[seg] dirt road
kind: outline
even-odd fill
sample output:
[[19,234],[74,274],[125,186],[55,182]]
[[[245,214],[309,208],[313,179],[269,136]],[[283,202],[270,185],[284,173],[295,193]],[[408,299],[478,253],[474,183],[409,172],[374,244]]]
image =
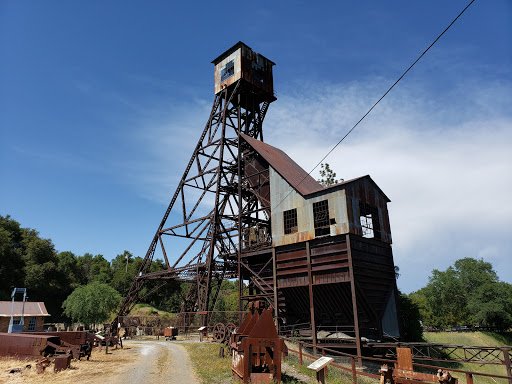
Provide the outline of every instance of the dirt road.
[[125,365],[125,369],[116,375],[113,381],[115,384],[138,383],[150,384],[155,383],[172,383],[181,384],[185,383],[196,384],[200,384],[194,374],[192,366],[186,350],[179,342],[159,340],[130,341],[130,340],[124,343],[126,348],[130,348],[129,353],[136,355],[135,361],[129,365]]
[[[30,361],[23,361],[4,358],[0,358],[0,384],[46,384],[50,383],[55,384],[79,383],[84,384],[122,384],[133,383],[138,384],[167,383],[186,384],[184,383],[198,384],[199,380],[195,376],[187,351],[180,342],[149,339],[151,340],[128,340],[124,342],[125,349],[111,349],[107,355],[103,350],[94,349],[90,360],[72,360],[71,368],[55,374],[53,368],[49,368],[42,374],[37,374],[34,368],[37,359]],[[12,374],[8,372],[13,368],[23,367],[28,363],[32,365],[32,369],[23,369],[21,373]]]

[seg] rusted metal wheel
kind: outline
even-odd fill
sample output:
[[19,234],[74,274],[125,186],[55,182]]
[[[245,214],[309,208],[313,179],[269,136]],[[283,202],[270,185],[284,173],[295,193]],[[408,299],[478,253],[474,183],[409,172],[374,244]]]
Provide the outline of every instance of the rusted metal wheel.
[[225,343],[227,346],[229,353],[230,355],[231,353],[232,348],[231,345],[231,336],[235,331],[237,329],[236,325],[232,323],[228,323],[227,325],[226,323],[226,339]]
[[222,323],[217,323],[214,327],[212,333],[213,341],[220,343],[222,343],[224,340],[226,336],[226,328],[224,324]]
[[227,323],[229,324],[226,324],[226,338],[228,343],[229,343],[231,336],[231,335],[236,329],[237,328],[235,324],[231,323]]

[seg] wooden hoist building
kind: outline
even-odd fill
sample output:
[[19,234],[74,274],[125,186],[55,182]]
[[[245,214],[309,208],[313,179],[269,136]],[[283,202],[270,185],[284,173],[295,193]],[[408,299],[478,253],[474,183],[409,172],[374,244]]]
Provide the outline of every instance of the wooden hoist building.
[[[214,307],[222,279],[239,279],[240,310],[244,309],[248,301],[264,298],[273,309],[280,333],[310,339],[313,344],[356,348],[359,355],[366,340],[374,341],[400,337],[398,302],[388,209],[389,198],[368,175],[326,187],[316,181],[284,152],[264,142],[262,124],[270,104],[276,100],[273,85],[272,68],[275,64],[240,41],[214,60],[215,96],[210,117],[153,239],[140,269],[120,312],[124,317],[142,297],[141,292],[145,284],[159,282],[174,280],[193,282],[182,308],[184,312],[192,310],[203,314],[203,324],[208,324],[208,314]],[[156,254],[164,258],[167,269],[155,272],[149,268]],[[190,241],[181,250],[165,245],[168,238]]]

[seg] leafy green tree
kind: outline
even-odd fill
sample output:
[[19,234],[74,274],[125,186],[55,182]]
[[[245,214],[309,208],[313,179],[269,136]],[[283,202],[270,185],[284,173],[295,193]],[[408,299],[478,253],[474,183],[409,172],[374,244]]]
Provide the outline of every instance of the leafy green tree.
[[424,325],[431,325],[436,324],[433,313],[429,306],[427,302],[427,297],[424,291],[425,287],[415,292],[410,293],[408,296],[411,301],[416,305],[419,311],[421,320]]
[[19,223],[8,216],[4,217],[0,216],[0,294],[3,299],[10,299],[10,293],[14,287],[26,287],[31,301],[44,301],[46,306],[54,321],[62,320],[61,303],[69,293],[69,280],[64,272],[59,269],[59,260],[51,240],[41,238],[35,229],[21,228]]
[[52,320],[57,321],[62,320],[61,304],[68,292],[68,281],[66,277],[58,268],[59,261],[53,244],[50,239],[46,239],[40,238],[38,232],[32,229],[24,229],[22,242],[23,252],[22,257],[24,264],[23,270],[24,274],[23,286],[27,288],[31,301],[43,301],[52,317]]
[[439,326],[470,325],[480,325],[504,328],[512,326],[512,319],[510,315],[512,306],[512,289],[510,284],[500,282],[496,273],[493,269],[491,263],[471,258],[464,258],[458,260],[445,271],[433,270],[428,285],[409,296],[419,305],[424,325]]
[[111,261],[112,275],[111,286],[119,292],[122,296],[126,296],[133,282],[143,260],[140,257],[134,258],[132,254],[125,250],[123,254],[119,254]]
[[89,283],[95,281],[106,283],[110,283],[112,278],[112,272],[110,262],[105,259],[102,255],[98,255],[94,256],[89,253],[87,253],[78,259],[78,264],[84,276],[85,283]]
[[462,283],[458,278],[458,273],[453,267],[449,267],[446,271],[433,270],[426,287],[424,287],[424,292],[427,299],[427,305],[430,311],[432,311],[434,324],[429,325],[442,326],[448,326],[466,324],[469,319],[467,309],[467,294],[464,290]]
[[58,253],[58,269],[67,279],[69,287],[71,290],[68,294],[79,285],[83,285],[85,283],[84,279],[83,272],[80,268],[78,263],[78,259],[72,252],[66,251]]
[[423,331],[421,323],[421,317],[419,307],[417,304],[406,295],[400,292],[399,291],[400,313],[401,330],[402,332],[401,337],[402,341],[417,342],[423,341]]
[[483,283],[474,289],[472,294],[468,300],[468,310],[472,315],[472,319],[475,324],[481,326],[497,328],[503,330],[512,327],[512,285],[502,282],[488,281]]
[[118,306],[122,298],[120,294],[113,288],[106,284],[95,281],[87,285],[76,288],[68,297],[62,305],[65,314],[71,318],[75,322],[80,322],[86,324],[100,324],[108,320],[110,315]]
[[339,182],[340,181],[336,179],[336,173],[331,169],[330,168],[328,163],[323,163],[322,162],[320,171],[319,171],[321,178],[317,180],[319,183],[325,187],[335,184]]
[[8,215],[4,217],[0,215],[0,300],[10,300],[10,296],[13,288],[22,284],[24,276],[23,268],[24,264],[22,257],[22,230],[19,223],[12,219]]

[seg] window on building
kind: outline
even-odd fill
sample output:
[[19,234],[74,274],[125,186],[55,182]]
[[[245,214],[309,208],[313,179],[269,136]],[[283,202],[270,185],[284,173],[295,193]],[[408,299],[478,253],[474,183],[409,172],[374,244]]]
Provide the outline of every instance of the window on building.
[[221,68],[221,82],[222,82],[234,75],[234,60],[230,60],[226,65]]
[[30,318],[28,326],[28,331],[36,331],[37,319],[36,317],[30,317]]
[[360,222],[362,230],[362,236],[366,238],[373,238],[380,239],[380,224],[378,210],[376,207],[370,205],[360,201],[359,207],[360,211]]
[[313,203],[313,214],[314,220],[315,236],[321,236],[330,234],[329,214],[328,200],[324,200],[319,202]]
[[13,318],[13,324],[15,325],[19,325],[21,322],[21,318]]
[[293,210],[288,210],[283,212],[284,232],[285,234],[289,234],[298,232],[297,211],[296,209],[291,209]]

